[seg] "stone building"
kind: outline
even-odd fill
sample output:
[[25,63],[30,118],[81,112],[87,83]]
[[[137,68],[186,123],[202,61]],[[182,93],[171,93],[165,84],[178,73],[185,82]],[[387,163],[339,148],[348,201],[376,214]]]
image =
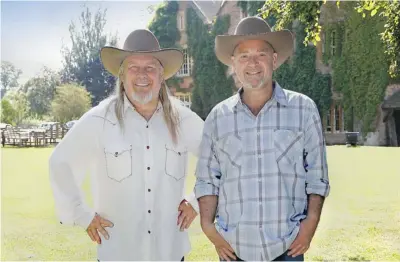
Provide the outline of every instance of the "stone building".
[[[239,21],[248,15],[237,5],[237,1],[179,1],[179,11],[177,16],[178,28],[180,30],[181,36],[179,43],[182,47],[185,55],[184,63],[181,69],[176,76],[182,79],[180,84],[180,88],[189,90],[189,92],[183,93],[173,93],[183,101],[187,101],[190,107],[191,98],[190,91],[193,84],[192,73],[193,62],[191,57],[188,56],[187,47],[186,20],[186,12],[189,7],[193,8],[198,14],[205,24],[211,25],[216,17],[228,14],[230,15],[230,26],[228,31],[229,35],[233,33]],[[374,122],[374,131],[365,135],[365,139],[360,140],[360,144],[375,146],[399,146],[400,142],[399,138],[400,132],[400,84],[392,84],[387,87],[383,101],[377,108],[376,118]],[[350,131],[345,129],[345,110],[352,110],[347,108],[342,107],[340,102],[343,97],[340,93],[335,90],[334,82],[331,84],[332,100],[329,111],[322,115],[323,126],[326,137],[327,144],[346,144],[346,132],[356,131],[360,133],[361,127],[356,118]],[[329,3],[321,9],[321,25],[339,22],[345,19],[345,10],[336,8],[332,13],[332,6],[336,3]],[[322,32],[322,41],[318,42],[316,49],[316,56],[315,61],[317,70],[325,74],[334,74],[333,70],[331,66],[323,63],[323,59],[325,42],[325,32]],[[337,44],[334,37],[330,37],[331,41],[330,46],[330,52],[334,52]],[[227,75],[233,74],[228,69]],[[332,35],[338,32],[331,32]]]

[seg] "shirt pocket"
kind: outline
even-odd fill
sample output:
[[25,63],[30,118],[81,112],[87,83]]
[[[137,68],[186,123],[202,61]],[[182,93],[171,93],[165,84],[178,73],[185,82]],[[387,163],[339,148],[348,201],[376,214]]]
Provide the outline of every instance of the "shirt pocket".
[[120,182],[129,177],[132,176],[132,145],[122,146],[115,145],[113,146],[105,146],[104,150],[107,176],[111,179]]
[[273,136],[275,156],[278,166],[282,166],[287,165],[293,166],[301,162],[303,158],[303,142],[304,138],[303,136],[303,132],[299,131],[287,130],[275,130]]
[[188,154],[187,149],[183,147],[175,146],[166,144],[165,146],[166,150],[165,165],[165,174],[173,178],[178,181],[185,177],[186,173],[186,166]]
[[240,167],[240,162],[242,155],[242,140],[238,137],[234,135],[229,135],[225,137],[218,140],[217,145],[219,150],[221,154],[220,155],[221,159],[225,164],[230,165],[237,168]]

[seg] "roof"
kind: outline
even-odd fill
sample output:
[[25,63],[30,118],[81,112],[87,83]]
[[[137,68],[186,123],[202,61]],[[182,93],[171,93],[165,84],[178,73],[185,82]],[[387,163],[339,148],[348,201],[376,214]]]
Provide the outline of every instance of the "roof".
[[219,10],[223,2],[223,1],[218,0],[215,0],[211,1],[192,1],[194,4],[200,11],[210,24],[214,19],[214,18]]
[[400,108],[400,90],[398,90],[394,93],[383,102],[382,108]]

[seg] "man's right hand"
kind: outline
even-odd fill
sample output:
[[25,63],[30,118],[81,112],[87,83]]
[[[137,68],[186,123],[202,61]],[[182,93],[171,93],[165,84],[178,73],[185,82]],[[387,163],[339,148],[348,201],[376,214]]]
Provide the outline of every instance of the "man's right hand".
[[96,214],[92,221],[86,230],[91,239],[99,244],[101,244],[101,239],[99,235],[99,231],[104,237],[104,238],[108,240],[109,238],[108,232],[105,229],[105,227],[113,227],[113,223],[103,218],[99,215],[96,212]]
[[218,254],[220,258],[225,260],[226,261],[236,260],[237,259],[234,253],[234,251],[227,241],[220,235],[213,224],[208,224],[210,225],[203,226],[203,231],[205,234],[214,245]]

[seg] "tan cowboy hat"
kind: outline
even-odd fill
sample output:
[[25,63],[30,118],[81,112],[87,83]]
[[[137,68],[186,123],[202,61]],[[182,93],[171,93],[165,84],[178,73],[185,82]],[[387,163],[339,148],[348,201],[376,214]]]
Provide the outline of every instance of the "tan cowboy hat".
[[139,29],[130,33],[126,39],[123,48],[124,49],[108,46],[101,48],[101,59],[104,66],[109,72],[115,76],[117,76],[121,65],[125,58],[131,55],[138,54],[150,54],[159,60],[164,69],[164,79],[167,79],[173,76],[181,67],[183,63],[183,54],[179,49],[169,48],[161,49],[158,40],[152,32],[146,29]]
[[263,40],[269,43],[277,54],[277,61],[276,68],[278,68],[293,52],[294,39],[292,33],[287,30],[273,32],[267,22],[261,18],[257,17],[246,17],[240,21],[235,30],[234,35],[217,35],[215,42],[215,50],[217,58],[223,63],[228,66],[232,65],[232,60],[231,58],[237,45],[246,40]]

